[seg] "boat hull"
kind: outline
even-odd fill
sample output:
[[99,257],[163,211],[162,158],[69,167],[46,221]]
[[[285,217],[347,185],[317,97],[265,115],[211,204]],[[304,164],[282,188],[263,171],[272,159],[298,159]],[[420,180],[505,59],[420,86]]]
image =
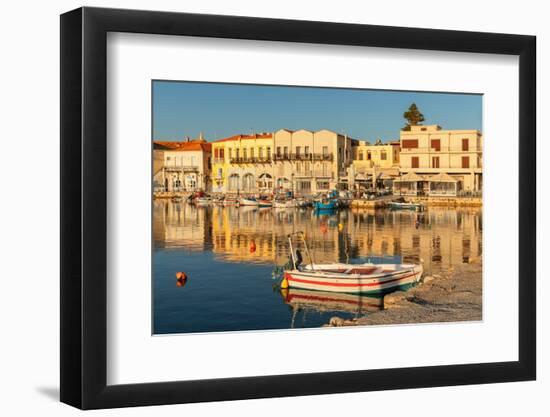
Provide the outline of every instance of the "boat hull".
[[354,294],[379,294],[407,288],[414,285],[420,280],[423,270],[421,265],[413,265],[415,266],[398,271],[385,274],[371,275],[350,274],[348,277],[343,274],[322,273],[314,271],[305,271],[293,270],[284,272],[287,280],[290,288],[298,288],[310,290],[334,292]]

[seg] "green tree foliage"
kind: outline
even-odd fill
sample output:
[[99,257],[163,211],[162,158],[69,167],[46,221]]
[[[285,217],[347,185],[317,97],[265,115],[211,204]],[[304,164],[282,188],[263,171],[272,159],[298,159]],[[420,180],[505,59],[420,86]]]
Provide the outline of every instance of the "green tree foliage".
[[407,111],[404,112],[403,117],[407,120],[407,124],[405,126],[402,130],[409,131],[411,126],[415,126],[421,124],[425,120],[423,114],[419,110],[416,104],[412,103],[409,107]]

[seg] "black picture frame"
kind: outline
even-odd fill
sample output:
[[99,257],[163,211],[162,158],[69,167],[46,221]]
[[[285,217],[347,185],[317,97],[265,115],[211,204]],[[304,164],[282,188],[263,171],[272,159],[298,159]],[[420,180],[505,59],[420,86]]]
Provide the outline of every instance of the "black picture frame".
[[[61,15],[61,358],[61,401],[79,408],[87,409],[338,393],[532,380],[536,378],[536,81],[536,38],[532,36],[288,20],[163,12],[92,8],[84,7]],[[107,386],[107,267],[107,121],[106,98],[107,91],[106,52],[107,32],[120,32],[328,44],[514,55],[519,56],[519,276],[519,361],[507,362],[265,376]]]

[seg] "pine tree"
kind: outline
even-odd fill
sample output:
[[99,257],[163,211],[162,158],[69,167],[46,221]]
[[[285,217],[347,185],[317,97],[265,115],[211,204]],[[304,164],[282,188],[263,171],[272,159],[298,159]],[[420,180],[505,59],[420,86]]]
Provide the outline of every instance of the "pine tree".
[[411,126],[415,126],[418,125],[425,120],[423,114],[419,110],[416,104],[412,103],[406,112],[404,112],[403,117],[407,120],[407,124],[405,126],[402,130],[406,131],[410,131]]

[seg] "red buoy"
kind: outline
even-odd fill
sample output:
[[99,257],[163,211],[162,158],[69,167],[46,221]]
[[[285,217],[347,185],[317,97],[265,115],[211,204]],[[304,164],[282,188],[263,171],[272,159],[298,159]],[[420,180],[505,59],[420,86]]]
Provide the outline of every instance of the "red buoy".
[[256,250],[256,246],[255,241],[253,238],[250,242],[249,248],[250,252],[250,253],[254,253]]

